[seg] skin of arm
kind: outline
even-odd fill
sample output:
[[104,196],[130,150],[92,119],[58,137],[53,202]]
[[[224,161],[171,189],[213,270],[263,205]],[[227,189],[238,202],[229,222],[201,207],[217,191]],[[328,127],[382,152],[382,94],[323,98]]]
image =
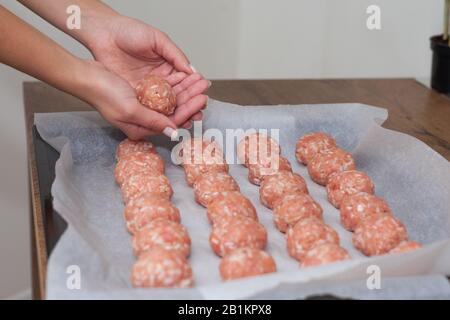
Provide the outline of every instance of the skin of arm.
[[[95,58],[99,62],[106,68],[122,77],[133,87],[141,78],[150,73],[164,77],[172,76],[179,72],[180,85],[182,94],[177,96],[177,102],[178,106],[174,115],[169,117],[178,126],[189,127],[191,120],[201,120],[202,116],[201,110],[206,106],[207,98],[203,93],[207,90],[211,83],[192,70],[189,61],[182,51],[174,44],[166,34],[142,22],[121,15],[100,1],[94,0],[18,0],[25,6],[64,32],[70,35],[88,48]],[[66,9],[73,4],[80,8],[81,16],[81,29],[69,29],[66,25],[67,14]]]
[[[3,63],[43,81],[57,88],[80,98],[95,107],[105,119],[120,129],[132,139],[140,139],[148,135],[161,132],[166,128],[176,129],[176,125],[169,119],[163,115],[143,107],[138,101],[134,90],[126,81],[97,62],[79,59],[68,52],[53,41],[0,6],[0,63]],[[175,73],[166,79],[176,88],[182,83],[179,73]]]

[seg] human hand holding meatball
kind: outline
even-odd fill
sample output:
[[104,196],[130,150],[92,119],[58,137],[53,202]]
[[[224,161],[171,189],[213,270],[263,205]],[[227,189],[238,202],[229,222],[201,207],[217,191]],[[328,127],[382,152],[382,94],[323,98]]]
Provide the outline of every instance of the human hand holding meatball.
[[[135,88],[138,81],[150,74],[161,77],[169,81],[173,88],[177,97],[177,108],[174,114],[169,117],[172,125],[167,127],[174,129],[179,126],[189,127],[192,120],[198,120],[202,118],[201,110],[206,106],[207,96],[203,94],[211,83],[194,71],[185,55],[170,39],[166,34],[142,22],[121,15],[100,1],[86,0],[43,0],[39,1],[27,0],[18,0],[24,5],[63,31],[79,41],[89,49],[96,60],[108,70],[123,79],[131,88]],[[134,102],[130,105],[119,106],[117,101],[110,110],[100,106],[99,112],[109,121],[114,116],[114,125],[121,123],[120,127],[123,131],[123,123],[130,124],[132,128],[124,132],[128,135],[132,130],[132,137],[136,137],[136,130],[141,134],[152,132],[157,133],[161,132],[159,126],[150,125],[146,127],[133,119],[141,116],[140,114],[130,115],[130,111],[137,111],[142,109],[135,108]],[[61,13],[66,11],[68,7],[74,5],[80,7],[82,27],[78,28],[68,29],[66,23],[67,16]],[[112,87],[108,90],[121,92],[124,96],[119,99],[122,103],[131,102],[131,90],[125,89],[125,85],[121,83],[118,88]],[[148,113],[144,118],[153,121],[145,123],[159,123],[163,120],[159,116],[152,120]],[[112,93],[117,99],[119,93]],[[95,105],[99,109],[100,102]],[[111,82],[118,82],[117,79]]]
[[117,16],[113,19],[109,19],[104,30],[105,34],[88,45],[96,60],[101,63],[108,69],[122,77],[134,88],[141,79],[150,74],[161,77],[169,81],[173,88],[177,97],[177,107],[174,114],[169,117],[177,126],[188,126],[191,120],[201,120],[201,111],[207,103],[207,96],[203,94],[207,89],[210,83],[201,75],[193,71],[186,56],[170,39],[166,34],[142,22],[122,16]]

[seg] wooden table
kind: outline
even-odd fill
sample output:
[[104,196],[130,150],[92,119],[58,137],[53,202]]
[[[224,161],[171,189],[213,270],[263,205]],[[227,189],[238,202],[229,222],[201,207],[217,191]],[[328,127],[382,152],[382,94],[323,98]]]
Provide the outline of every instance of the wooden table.
[[[216,80],[208,92],[212,98],[244,105],[304,104],[357,102],[387,108],[390,116],[383,127],[406,133],[420,139],[450,161],[450,98],[431,90],[412,79],[349,79],[347,80]],[[34,113],[77,111],[92,110],[88,105],[73,97],[39,82],[26,82],[24,86],[24,99],[28,149],[28,157],[30,184],[32,247],[33,294],[35,298],[45,298],[45,281],[47,260],[49,253],[45,240],[55,235],[55,228],[50,228],[42,217],[52,203],[42,203],[40,189],[43,177],[38,177],[37,161],[32,136],[32,130]]]

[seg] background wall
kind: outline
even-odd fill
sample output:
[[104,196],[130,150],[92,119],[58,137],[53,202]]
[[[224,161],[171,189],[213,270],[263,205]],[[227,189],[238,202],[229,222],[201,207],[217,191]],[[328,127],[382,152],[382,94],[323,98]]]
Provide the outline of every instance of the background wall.
[[[237,78],[325,78],[348,77],[406,77],[429,78],[431,54],[427,38],[441,31],[442,11],[442,1],[400,0],[344,0],[340,1],[330,0],[192,0],[188,1],[174,0],[131,1],[111,0],[106,2],[122,13],[148,22],[167,32],[185,51],[197,69],[210,79]],[[0,148],[1,152],[0,173],[0,298],[13,297],[25,297],[29,295],[30,279],[27,171],[22,92],[22,81],[32,79],[0,64]],[[14,0],[5,0],[0,3],[47,34],[68,49],[79,56],[88,57],[88,52],[79,44],[28,11]],[[366,27],[366,7],[371,4],[380,5],[382,29],[378,31],[369,31]]]

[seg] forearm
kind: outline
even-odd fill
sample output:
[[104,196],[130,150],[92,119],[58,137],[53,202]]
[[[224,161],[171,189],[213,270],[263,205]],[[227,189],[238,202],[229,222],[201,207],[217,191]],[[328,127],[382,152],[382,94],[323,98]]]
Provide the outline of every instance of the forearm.
[[85,63],[69,53],[57,44],[29,25],[24,22],[1,6],[0,7],[0,62],[8,65],[14,68],[50,84],[55,87],[74,95],[84,98],[86,93],[85,68]]
[[[17,0],[22,4],[61,30],[74,38],[91,50],[97,41],[108,38],[106,24],[111,21],[114,17],[118,15],[114,10],[100,1],[96,0]],[[70,5],[75,5],[80,8],[81,18],[81,29],[69,29],[66,24],[69,15],[66,11]]]

